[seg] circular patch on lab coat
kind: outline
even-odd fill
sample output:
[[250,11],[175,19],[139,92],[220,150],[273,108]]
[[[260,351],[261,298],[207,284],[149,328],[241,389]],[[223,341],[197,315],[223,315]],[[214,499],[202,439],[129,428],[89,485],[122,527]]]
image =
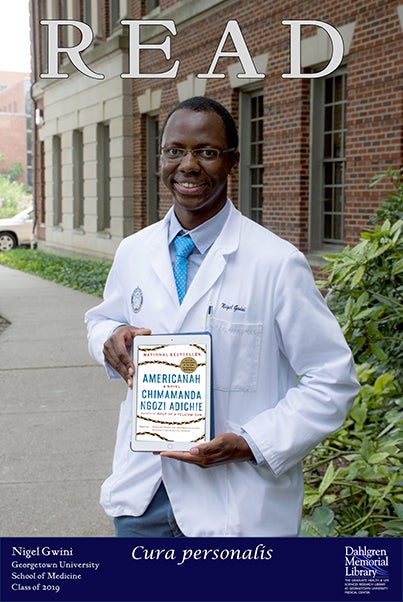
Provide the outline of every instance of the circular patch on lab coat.
[[138,313],[141,309],[143,304],[143,294],[142,290],[138,287],[136,287],[132,293],[131,298],[131,305],[134,313]]

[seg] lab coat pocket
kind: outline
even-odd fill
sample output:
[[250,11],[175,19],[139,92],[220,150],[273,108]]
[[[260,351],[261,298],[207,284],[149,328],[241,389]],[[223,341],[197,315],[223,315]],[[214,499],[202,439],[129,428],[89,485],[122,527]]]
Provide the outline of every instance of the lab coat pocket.
[[212,318],[209,324],[212,336],[213,346],[213,381],[215,389],[227,391],[255,391],[257,387],[258,372],[261,348],[263,324],[257,323],[240,323]]

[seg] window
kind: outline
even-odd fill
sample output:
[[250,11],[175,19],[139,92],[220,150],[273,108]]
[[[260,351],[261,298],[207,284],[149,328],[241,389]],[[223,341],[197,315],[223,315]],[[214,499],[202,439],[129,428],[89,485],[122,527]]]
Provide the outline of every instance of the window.
[[63,20],[67,20],[68,18],[68,10],[67,3],[68,5],[68,0],[60,0],[59,7],[60,19]]
[[[68,14],[67,0],[60,0],[57,6],[57,9],[59,14],[58,18],[61,20],[68,20],[69,17]],[[60,26],[58,29],[60,47],[64,47],[68,46],[68,34],[69,26]],[[64,53],[59,53],[59,65],[66,58]]]
[[146,0],[145,3],[145,14],[147,14],[149,13],[159,6],[160,3],[159,0]]
[[110,33],[119,25],[120,13],[120,4],[119,0],[110,0],[110,12],[109,16],[110,20],[109,25],[109,29]]
[[74,228],[77,229],[83,227],[84,221],[84,185],[83,162],[83,134],[81,130],[74,130],[73,133],[73,209],[74,215],[73,219],[74,223]]
[[110,229],[110,136],[108,124],[100,123],[97,127],[97,188],[98,206],[97,210],[98,222],[98,231],[104,231]]
[[347,92],[346,88],[347,78],[345,71],[339,71],[325,78],[319,78],[313,82],[314,88],[312,126],[313,143],[312,148],[311,199],[311,247],[320,248],[327,244],[342,244],[344,240],[345,167],[346,110],[347,104]]
[[31,188],[33,183],[32,172],[32,152],[28,150],[27,155],[27,185],[30,189]]
[[159,121],[157,115],[147,115],[146,119],[147,151],[147,219],[148,225],[159,220],[159,164],[160,160],[159,137]]
[[38,174],[35,188],[37,196],[35,202],[36,207],[39,211],[39,219],[44,224],[46,215],[45,196],[45,144],[42,140],[39,143],[39,149],[38,153],[36,157],[36,169],[38,170]]
[[32,131],[31,104],[32,104],[28,82],[27,81],[25,91],[25,101],[26,129],[26,140],[27,162],[27,184],[30,188],[33,182],[32,171]]
[[52,168],[53,174],[53,226],[60,226],[62,219],[62,181],[61,168],[62,164],[61,159],[61,139],[59,135],[54,135],[52,142],[52,150],[53,164]]
[[[43,73],[47,71],[47,34],[45,34],[43,30],[46,29],[39,25],[39,33],[38,31],[39,39],[39,73]],[[38,21],[47,19],[46,0],[39,0],[38,7],[39,12],[39,16]]]
[[27,161],[27,184],[30,188],[33,182],[32,173],[32,138],[31,121],[30,117],[27,117],[26,122],[27,127],[26,132],[26,139]]
[[263,106],[263,92],[260,90],[249,93],[243,92],[241,96],[241,153],[240,176],[240,208],[244,213],[259,224],[263,224],[263,132],[264,107]]
[[83,12],[82,19],[87,24],[91,25],[92,21],[92,17],[91,0],[83,0],[82,8]]

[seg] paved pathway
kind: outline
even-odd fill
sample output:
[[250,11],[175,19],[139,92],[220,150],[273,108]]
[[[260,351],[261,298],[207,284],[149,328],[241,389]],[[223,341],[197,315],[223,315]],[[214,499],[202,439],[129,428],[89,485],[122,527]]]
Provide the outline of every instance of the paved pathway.
[[113,525],[99,504],[99,489],[102,481],[110,472],[120,402],[125,396],[124,382],[108,382],[103,367],[95,364],[88,354],[83,316],[87,309],[99,302],[97,297],[81,293],[25,273],[0,266],[0,393],[1,436],[0,441],[0,537],[50,537],[113,536]]

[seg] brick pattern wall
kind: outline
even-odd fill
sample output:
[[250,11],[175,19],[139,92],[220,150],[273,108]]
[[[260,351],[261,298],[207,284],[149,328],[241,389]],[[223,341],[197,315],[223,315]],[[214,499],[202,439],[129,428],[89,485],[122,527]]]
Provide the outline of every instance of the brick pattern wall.
[[[339,28],[355,21],[354,34],[345,64],[347,69],[346,204],[345,243],[353,244],[384,197],[384,187],[368,189],[373,177],[391,165],[398,167],[402,164],[402,90],[403,36],[397,10],[403,0],[270,0],[252,0],[245,2],[225,0],[199,15],[194,13],[189,22],[177,22],[177,36],[171,36],[171,60],[167,61],[160,50],[141,52],[141,71],[146,72],[168,71],[177,57],[181,61],[177,79],[136,79],[132,81],[133,101],[133,232],[147,226],[146,187],[147,158],[146,153],[146,116],[139,111],[138,98],[150,91],[161,91],[159,110],[160,129],[167,114],[179,100],[178,84],[185,82],[189,76],[207,72],[227,23],[232,19],[237,20],[252,57],[268,53],[266,76],[260,83],[264,96],[264,224],[275,232],[291,241],[303,251],[309,251],[310,175],[310,81],[285,79],[280,76],[289,71],[290,53],[290,27],[281,25],[284,19],[318,19]],[[227,78],[206,80],[205,94],[223,103],[240,123],[240,88],[232,88]],[[160,12],[153,11],[153,19],[174,19],[172,11],[186,8],[188,3],[175,0],[160,0]],[[106,41],[109,34],[109,1],[98,3],[99,36]],[[146,0],[129,0],[128,18],[141,19],[146,13]],[[36,140],[36,167],[38,194],[42,194],[43,166],[41,162],[41,143]],[[160,216],[164,215],[171,204],[170,197],[161,183],[160,194]],[[239,175],[235,174],[230,180],[229,193],[234,202],[238,204]],[[236,62],[235,58],[221,58],[215,71],[226,73],[227,66]],[[169,31],[162,29],[160,35],[147,42],[162,43]],[[39,36],[37,30],[33,40],[37,57],[40,53]],[[316,34],[316,28],[304,27],[303,38]],[[38,81],[40,72],[37,60],[33,81]],[[82,1],[75,0],[75,7],[82,12]],[[194,7],[204,6],[203,1],[190,3]],[[229,39],[224,50],[233,50]],[[38,9],[38,0],[31,2]],[[37,107],[43,107],[38,97]],[[61,0],[56,3],[60,10]]]
[[[228,19],[237,19],[252,57],[269,52],[268,67],[263,85],[265,114],[264,183],[264,223],[274,231],[288,239],[304,251],[309,250],[310,81],[302,79],[294,80],[281,78],[281,73],[288,73],[290,56],[289,28],[280,24],[283,19],[318,19],[337,27],[356,21],[356,25],[349,55],[346,59],[348,79],[346,198],[346,243],[357,241],[360,232],[384,197],[383,189],[369,190],[369,185],[375,175],[389,166],[401,164],[402,147],[401,143],[402,109],[401,69],[403,62],[403,36],[397,12],[399,0],[345,1],[313,0],[308,3],[274,0],[270,3],[256,0],[246,3],[223,3],[224,8],[188,25],[181,25],[176,36],[171,36],[171,61],[167,61],[159,51],[146,51],[142,58],[142,71],[147,72],[167,71],[177,57],[181,62],[177,80],[134,80],[133,85],[134,98],[148,89],[162,88],[160,114],[161,124],[170,109],[178,102],[177,83],[186,79],[188,75],[207,72]],[[135,101],[135,154],[134,165],[136,186],[134,202],[136,207],[145,202],[143,185],[145,137],[141,134]],[[227,79],[207,80],[206,94],[222,102],[238,117],[238,91],[232,90]],[[161,0],[161,19],[170,18],[163,13],[175,5],[175,1]],[[137,209],[134,230],[143,228],[145,212]],[[161,214],[170,206],[170,200],[162,187],[161,192]],[[222,58],[215,72],[224,72],[228,64],[234,63],[234,59]],[[230,192],[236,204],[237,187],[233,181]],[[313,28],[304,27],[303,37],[313,36]],[[164,30],[156,43],[161,43],[168,32]],[[133,12],[138,14],[138,2],[132,2]],[[230,50],[229,40],[224,50]]]
[[26,146],[26,119],[25,115],[4,114],[0,114],[0,153],[4,158],[0,165],[0,170],[4,171],[10,168],[13,163],[21,163],[24,175],[22,180],[26,183],[27,151]]
[[[23,182],[27,185],[27,121],[25,103],[25,84],[23,79],[24,75],[20,74],[20,80],[6,88],[0,94],[0,154],[5,159],[0,164],[0,170],[4,171],[10,168],[13,163],[21,163],[23,170]],[[2,84],[1,73],[0,74],[0,85]],[[17,78],[19,74],[15,74]]]
[[398,2],[380,2],[375,0],[366,3],[360,12],[353,41],[353,50],[348,65],[348,129],[346,154],[348,158],[346,174],[347,194],[346,243],[353,243],[356,239],[357,233],[365,227],[384,196],[384,190],[387,185],[369,190],[368,185],[374,175],[384,171],[391,165],[399,167],[402,162],[402,82],[401,70],[403,57],[402,42],[402,33],[396,11]]

